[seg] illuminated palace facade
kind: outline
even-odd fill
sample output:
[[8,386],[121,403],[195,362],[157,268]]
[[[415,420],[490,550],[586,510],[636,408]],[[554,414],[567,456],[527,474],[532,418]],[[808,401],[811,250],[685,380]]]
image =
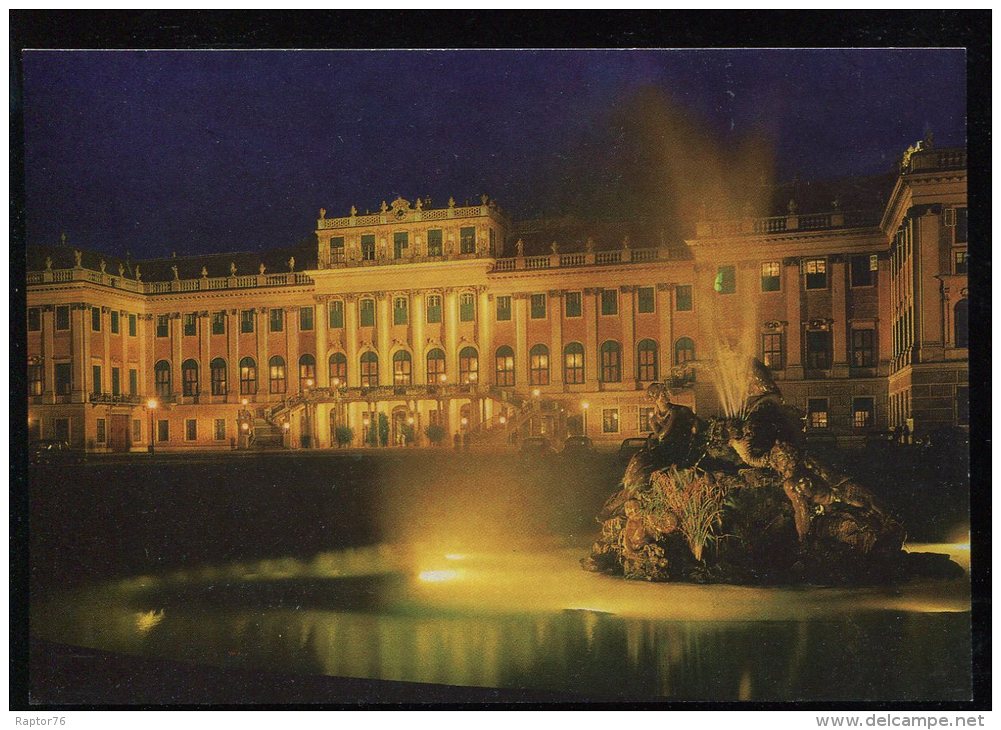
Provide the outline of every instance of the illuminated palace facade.
[[791,199],[782,216],[702,221],[682,247],[586,239],[526,247],[505,215],[485,195],[477,205],[438,207],[399,198],[376,213],[329,217],[321,209],[312,256],[221,255],[141,261],[120,260],[66,247],[30,248],[27,297],[29,437],[56,438],[91,451],[287,448],[447,443],[458,434],[473,446],[511,444],[528,435],[585,433],[597,442],[613,443],[649,432],[648,384],[667,380],[676,400],[707,416],[720,412],[720,398],[712,383],[716,342],[740,340],[771,368],[787,402],[803,411],[807,433],[851,442],[906,425],[914,435],[968,423],[966,157],[964,149],[910,150],[881,209],[860,212],[833,205],[824,212],[801,213]]

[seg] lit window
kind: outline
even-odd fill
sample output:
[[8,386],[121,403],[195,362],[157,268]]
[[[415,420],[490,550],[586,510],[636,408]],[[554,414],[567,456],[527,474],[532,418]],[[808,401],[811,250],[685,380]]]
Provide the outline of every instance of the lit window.
[[619,433],[619,413],[617,408],[607,408],[602,410],[602,429],[603,433]]
[[31,396],[37,396],[42,395],[44,388],[44,366],[41,364],[28,365],[28,394]]
[[467,384],[478,382],[478,354],[475,348],[471,347],[464,347],[459,354],[459,377],[460,383]]
[[361,235],[361,245],[362,259],[365,261],[374,261],[376,257],[376,252],[375,235],[371,234]]
[[408,386],[412,384],[412,361],[409,351],[401,350],[395,353],[393,357],[393,379],[394,385],[401,386]]
[[600,349],[601,361],[601,380],[606,383],[617,382],[621,382],[621,349],[619,344],[614,341],[607,341],[602,344]]
[[567,384],[584,384],[584,348],[582,344],[574,342],[567,345],[564,350],[564,382]]
[[156,394],[161,397],[169,397],[171,394],[171,376],[169,362],[162,360],[157,362],[154,368],[155,384]]
[[682,365],[695,359],[695,345],[693,339],[686,337],[682,337],[676,341],[674,349],[674,365]]
[[968,253],[966,249],[954,251],[954,270],[956,274],[968,274]]
[[428,384],[433,384],[440,383],[445,372],[445,354],[443,350],[439,348],[435,348],[428,352],[426,359],[427,380]]
[[864,368],[870,368],[875,366],[875,331],[871,329],[851,329],[851,363],[852,367]]
[[803,268],[805,275],[805,286],[806,290],[827,289],[826,259],[822,258],[818,259],[809,259],[804,261]]
[[343,353],[333,353],[329,359],[329,379],[332,387],[339,387],[347,385],[347,356]]
[[332,237],[330,240],[330,263],[342,263],[344,260],[344,244],[345,242],[343,237]]
[[443,233],[441,229],[432,229],[427,231],[427,256],[438,257],[442,256],[443,248]]
[[378,385],[378,355],[373,352],[369,351],[362,354],[360,360],[361,387],[373,387]]
[[659,376],[658,371],[657,343],[653,340],[649,339],[644,339],[638,344],[637,351],[637,370],[638,380],[645,382],[649,382],[657,380]]
[[495,381],[497,386],[513,386],[515,381],[515,373],[514,352],[510,346],[502,346],[496,350],[495,363]]
[[300,356],[299,363],[299,385],[300,393],[316,384],[316,370],[315,359],[313,355],[307,353]]
[[651,421],[654,409],[651,407],[641,406],[638,410],[638,432],[650,432],[653,430]]
[[782,337],[782,333],[767,333],[762,335],[762,361],[765,366],[774,370],[780,370],[784,368],[784,355]]
[[197,396],[199,392],[198,363],[193,358],[182,362],[182,392],[184,396]]
[[240,391],[241,395],[255,395],[257,391],[257,380],[256,363],[254,359],[250,357],[245,357],[239,362],[240,376]]
[[807,410],[808,416],[808,421],[810,428],[823,429],[828,428],[828,403],[827,399],[821,398],[812,398],[808,400],[808,406]]
[[409,246],[408,239],[408,232],[396,232],[394,235],[394,258],[399,259],[403,258]]
[[286,365],[284,359],[280,356],[273,356],[269,361],[269,385],[270,393],[275,394],[281,394],[286,392]]
[[870,397],[858,397],[853,399],[852,403],[853,425],[854,428],[866,428],[871,427],[874,423],[874,399]]
[[780,291],[781,285],[781,266],[780,262],[774,261],[769,262],[765,262],[761,264],[761,291],[766,292],[771,292]]
[[531,385],[540,385],[544,386],[549,384],[549,350],[545,345],[537,344],[531,348],[529,355],[529,372]]

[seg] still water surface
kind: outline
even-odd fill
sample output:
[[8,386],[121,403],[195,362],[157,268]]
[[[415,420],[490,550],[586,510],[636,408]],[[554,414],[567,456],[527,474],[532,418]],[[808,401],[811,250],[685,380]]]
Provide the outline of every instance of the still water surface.
[[583,551],[551,548],[499,553],[449,553],[433,546],[385,546],[321,554],[310,560],[270,560],[146,576],[60,593],[32,607],[32,633],[49,641],[142,656],[195,662],[212,666],[468,686],[537,689],[596,699],[785,700],[965,699],[970,697],[970,602],[968,582],[924,583],[886,589],[766,588],[634,583],[582,572],[575,563]]

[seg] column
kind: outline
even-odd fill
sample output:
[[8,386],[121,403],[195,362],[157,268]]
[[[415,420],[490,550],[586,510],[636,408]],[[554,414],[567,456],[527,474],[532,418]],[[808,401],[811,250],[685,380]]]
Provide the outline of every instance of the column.
[[486,365],[491,362],[493,319],[495,314],[490,307],[490,298],[486,287],[481,287],[478,293],[477,316],[478,383],[484,391],[492,381],[493,369]]
[[527,335],[527,315],[528,295],[521,293],[512,294],[515,322],[515,387],[527,387],[529,382],[529,359]]
[[562,309],[562,291],[550,291],[547,296],[547,314],[549,318],[551,328],[550,337],[550,381],[552,385],[563,386],[563,343],[562,326],[563,322]]
[[390,314],[391,296],[384,291],[376,295],[377,321],[376,333],[377,337],[377,348],[379,359],[379,385],[393,385],[393,372],[390,354],[390,338],[391,326]]
[[847,317],[846,292],[846,268],[844,256],[831,256],[831,283],[832,317],[834,321],[832,326],[833,368],[832,374],[835,378],[848,376],[848,353],[847,340],[849,336]]
[[622,369],[623,367],[622,378],[624,384],[635,383],[637,379],[635,328],[635,286],[620,287],[620,319],[622,331]]
[[[349,387],[360,387],[360,369],[358,341],[358,330],[359,322],[358,299],[357,295],[352,294],[344,296],[345,324],[345,349],[348,362],[347,377]],[[356,424],[352,422],[352,427],[360,428],[360,421]]]
[[425,323],[426,318],[425,305],[425,294],[421,292],[415,292],[411,299],[411,323],[410,330],[412,334],[412,343],[414,355],[414,384],[423,384],[427,382],[425,350],[426,352]]
[[599,348],[597,327],[599,306],[598,296],[600,296],[597,290],[589,288],[584,290],[582,298],[582,312],[585,322],[585,380],[589,390],[597,390],[599,381]]
[[659,375],[662,380],[667,378],[673,364],[673,340],[674,285],[659,283],[656,287],[658,327],[656,331],[660,332],[658,357],[659,363]]
[[89,376],[87,372],[89,361],[89,334],[87,330],[88,323],[86,318],[89,308],[81,303],[71,304],[71,336],[73,381],[72,400],[76,402],[85,402],[87,399]]
[[268,344],[268,310],[264,308],[255,308],[254,313],[256,321],[255,327],[257,351],[258,377],[258,401],[267,402],[270,398],[270,380]]
[[54,328],[54,307],[50,305],[44,305],[41,312],[42,326],[42,350],[44,373],[44,382],[43,403],[55,403],[55,395]]
[[137,324],[136,334],[137,338],[137,394],[141,399],[153,392],[149,387],[149,381],[154,363],[148,361],[147,352],[147,346],[148,328],[146,324],[151,315],[138,312],[136,316]]
[[286,355],[288,359],[287,384],[286,392],[289,396],[300,394],[299,371],[299,307],[287,307],[285,311]]
[[201,395],[211,397],[211,363],[212,359],[211,348],[211,313],[207,311],[200,311],[197,315],[196,322],[199,345],[198,351],[199,373],[199,391]]
[[453,289],[446,289],[444,296],[444,310],[446,371],[449,382],[454,383],[458,382],[458,358],[457,351],[458,329],[458,293]]
[[169,325],[171,360],[171,386],[172,394],[179,396],[183,393],[183,386],[181,373],[183,324],[182,315],[178,313],[172,313],[170,316]]
[[[102,382],[101,386],[102,392],[107,394],[111,392],[111,372],[110,333],[110,308],[102,306],[100,309],[102,342],[103,351],[102,356]],[[119,330],[121,331],[121,321],[119,321]]]
[[227,402],[238,403],[243,399],[240,394],[239,375],[239,362],[241,358],[239,350],[240,322],[239,310],[229,310],[226,317],[227,367]]
[[783,295],[785,299],[785,316],[789,324],[786,330],[786,375],[788,379],[803,379],[804,371],[802,363],[802,336],[803,326],[801,310],[801,288],[799,260],[795,258],[784,259],[784,270]]
[[[316,362],[317,386],[326,389],[330,384],[329,378],[328,347],[327,340],[329,320],[328,302],[323,298],[316,301],[316,315],[314,319],[316,350],[315,356]],[[323,421],[326,427],[325,432],[329,429],[327,421]]]

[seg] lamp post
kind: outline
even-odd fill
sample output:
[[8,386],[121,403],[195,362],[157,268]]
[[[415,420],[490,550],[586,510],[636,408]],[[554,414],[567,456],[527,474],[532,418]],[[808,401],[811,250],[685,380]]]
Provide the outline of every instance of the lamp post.
[[157,400],[152,398],[147,401],[146,405],[149,413],[150,421],[150,438],[149,451],[151,456],[155,454],[154,414],[158,404]]
[[587,425],[588,427],[587,419],[590,402],[584,401],[581,403],[581,407],[583,416],[582,422],[583,428],[583,434],[581,435],[587,436]]

